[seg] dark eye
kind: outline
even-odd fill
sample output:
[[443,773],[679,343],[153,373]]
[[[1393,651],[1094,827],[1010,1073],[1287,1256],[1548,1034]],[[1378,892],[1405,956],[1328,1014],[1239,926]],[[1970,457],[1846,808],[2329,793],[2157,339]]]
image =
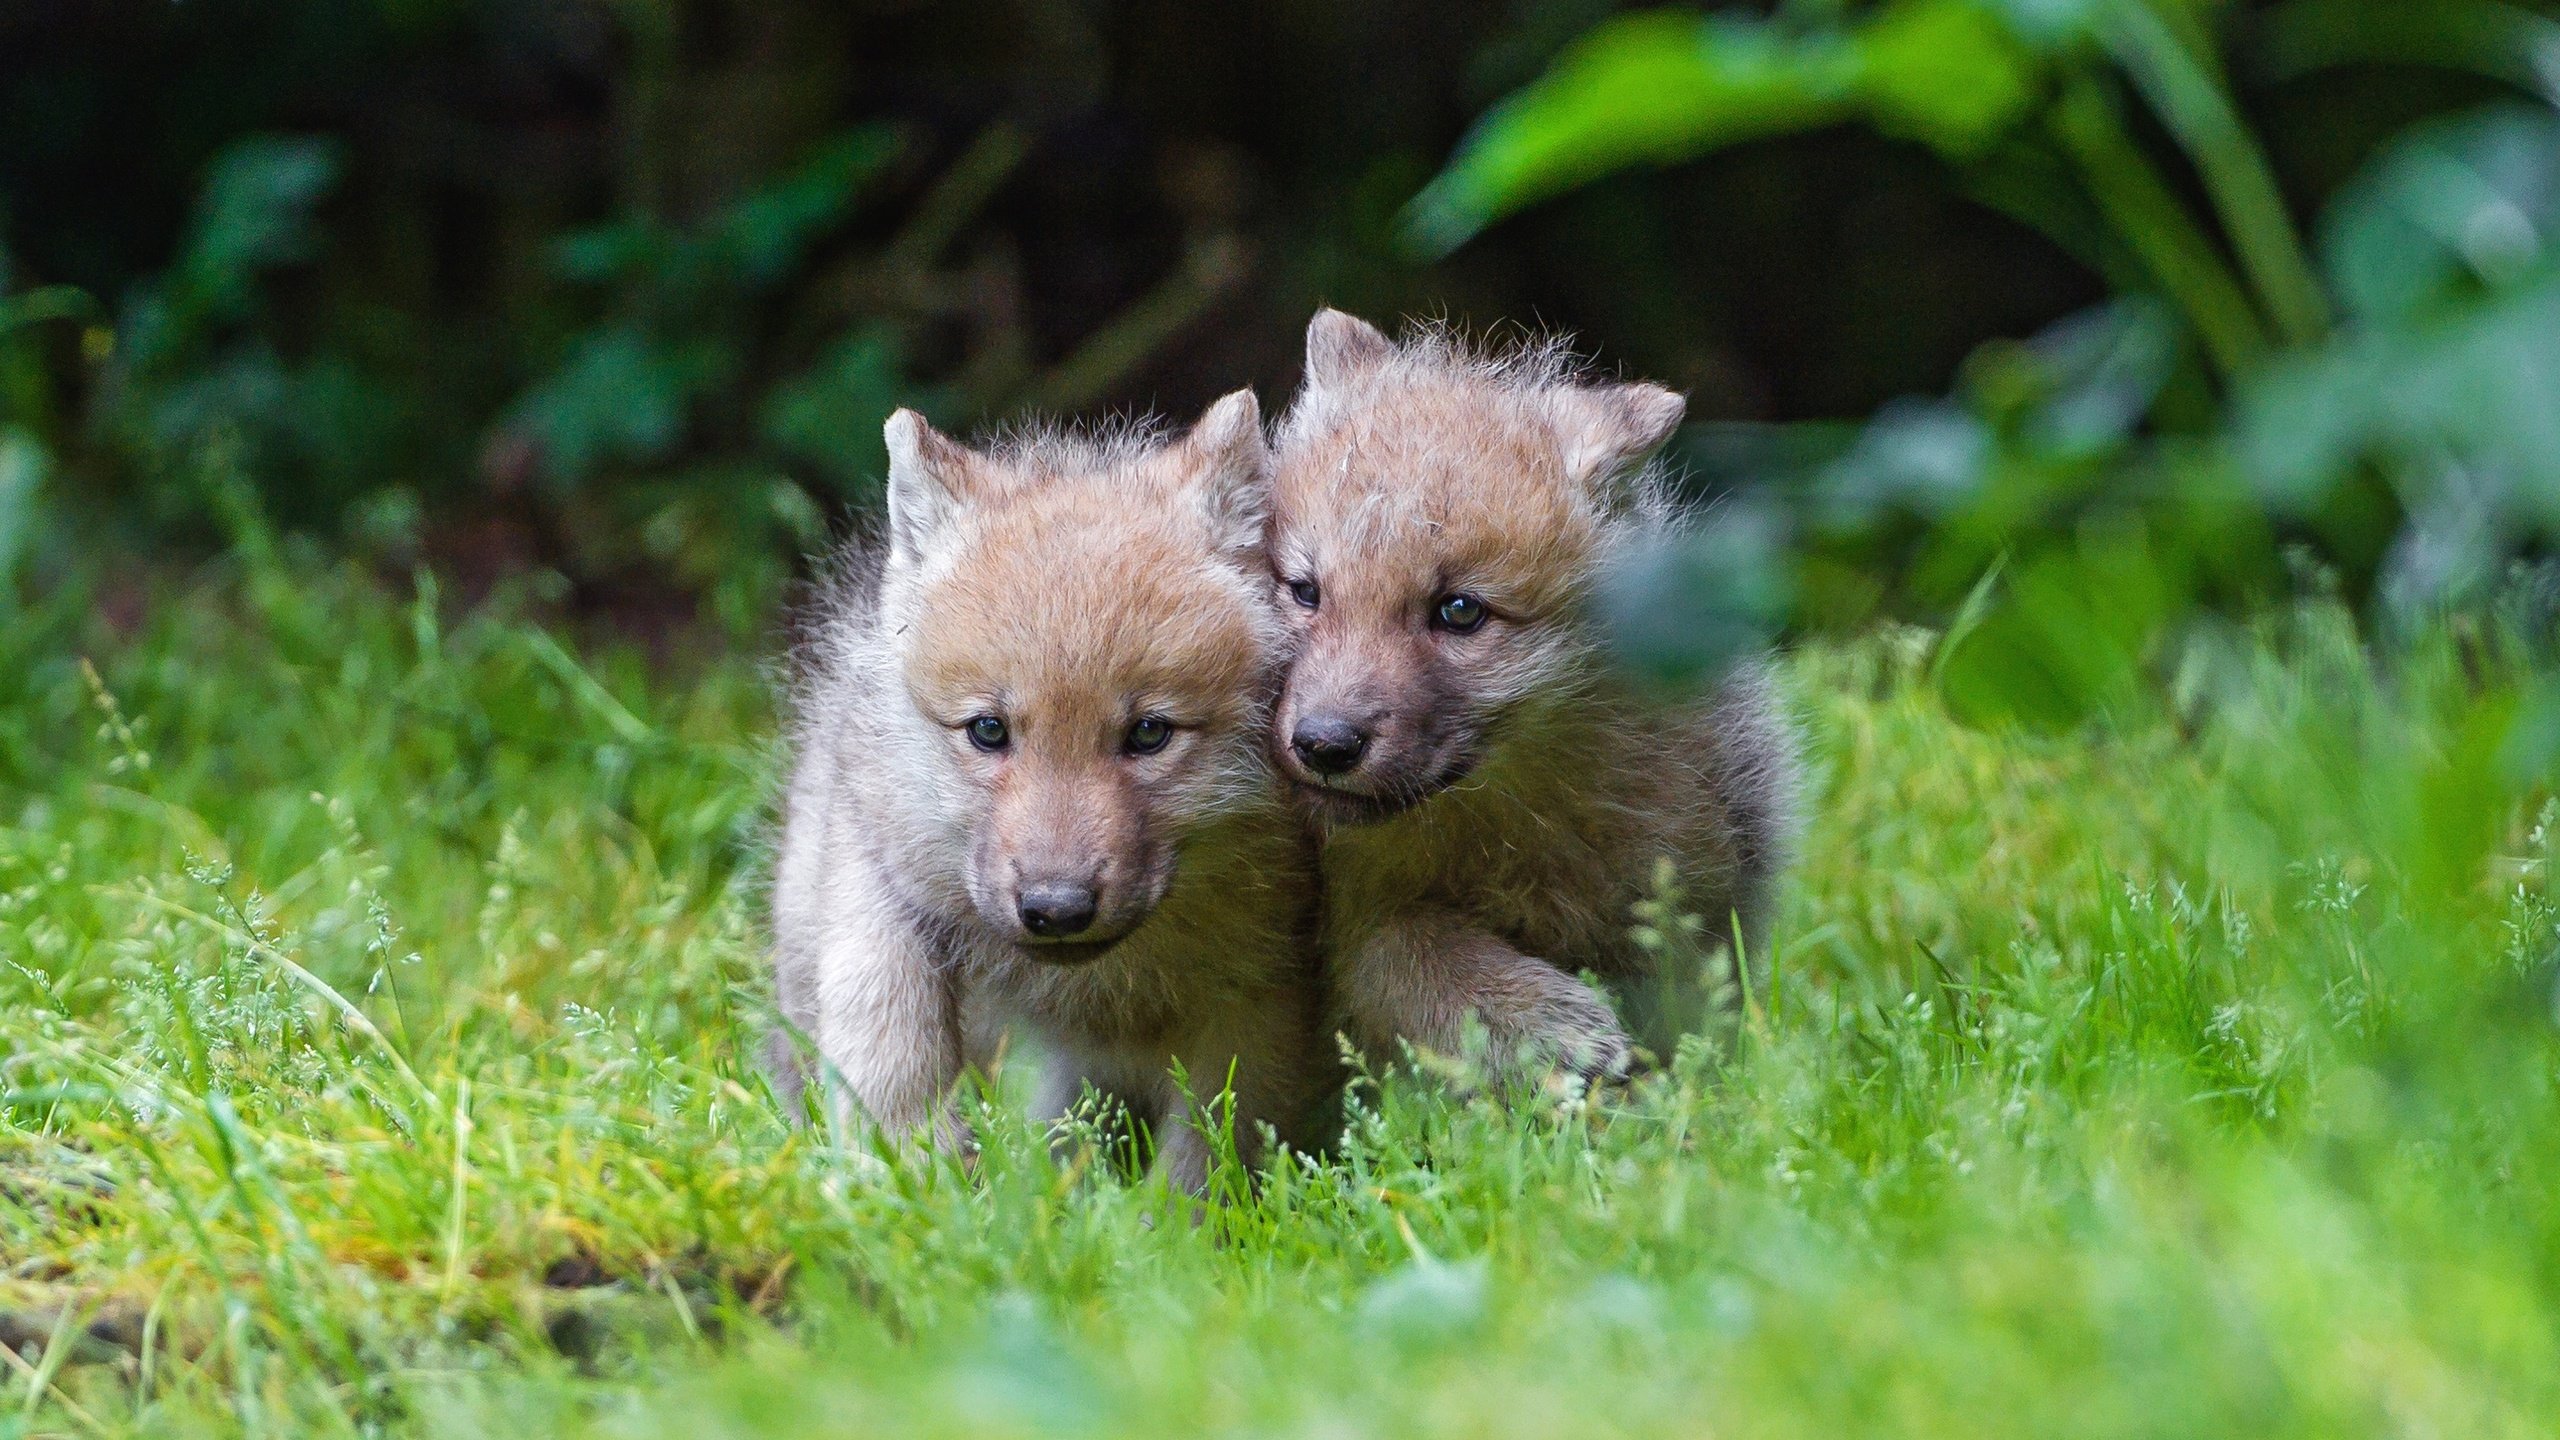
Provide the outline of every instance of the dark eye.
[[1137,755],[1150,755],[1161,751],[1170,741],[1175,727],[1162,717],[1148,716],[1135,721],[1129,728],[1124,739],[1125,747],[1129,753]]
[[989,713],[970,718],[963,727],[972,743],[981,751],[994,752],[1003,750],[1009,745],[1009,729],[1004,719]]
[[1464,634],[1478,630],[1488,616],[1488,609],[1482,600],[1470,594],[1456,593],[1445,597],[1439,601],[1434,613],[1435,621],[1439,628],[1454,633]]
[[1287,582],[1290,594],[1298,605],[1309,610],[1317,609],[1321,600],[1321,590],[1317,583],[1311,580],[1300,579]]

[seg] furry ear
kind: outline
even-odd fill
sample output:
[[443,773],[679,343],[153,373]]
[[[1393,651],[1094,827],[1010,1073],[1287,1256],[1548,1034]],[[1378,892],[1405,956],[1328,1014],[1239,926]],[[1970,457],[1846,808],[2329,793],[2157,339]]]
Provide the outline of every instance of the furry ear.
[[1311,320],[1307,329],[1303,385],[1310,389],[1336,388],[1351,384],[1383,365],[1395,352],[1394,343],[1376,327],[1345,312],[1324,307]]
[[914,410],[901,408],[888,419],[883,431],[890,461],[886,491],[891,561],[911,563],[920,558],[963,507],[970,456],[966,448],[939,433]]
[[1242,553],[1262,546],[1270,496],[1270,459],[1256,399],[1251,389],[1232,392],[1215,402],[1185,436],[1180,448],[1184,479],[1196,497],[1215,546],[1225,553]]
[[1666,442],[1685,416],[1685,397],[1647,382],[1589,387],[1576,386],[1553,391],[1553,421],[1569,475],[1595,489],[1622,475]]

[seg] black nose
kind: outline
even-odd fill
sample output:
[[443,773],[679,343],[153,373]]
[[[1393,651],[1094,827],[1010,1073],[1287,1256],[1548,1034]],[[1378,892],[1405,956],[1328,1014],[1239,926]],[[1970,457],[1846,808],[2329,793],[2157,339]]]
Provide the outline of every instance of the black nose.
[[1094,890],[1087,885],[1048,883],[1026,887],[1018,898],[1018,915],[1025,929],[1032,935],[1047,938],[1066,938],[1082,933],[1093,923],[1097,910],[1097,898]]
[[1299,721],[1291,734],[1291,747],[1308,768],[1321,775],[1338,775],[1353,769],[1360,762],[1370,738],[1368,733],[1357,725],[1338,717],[1318,716]]

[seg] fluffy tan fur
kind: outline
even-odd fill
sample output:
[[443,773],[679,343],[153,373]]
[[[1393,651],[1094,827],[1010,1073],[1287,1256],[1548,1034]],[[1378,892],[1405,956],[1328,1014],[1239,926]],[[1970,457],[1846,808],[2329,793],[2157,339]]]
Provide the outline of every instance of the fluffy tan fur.
[[[1644,463],[1680,420],[1681,398],[1654,385],[1589,383],[1556,343],[1488,353],[1434,328],[1397,343],[1356,318],[1327,310],[1310,324],[1305,384],[1278,430],[1271,561],[1302,631],[1275,725],[1275,751],[1319,822],[1336,1023],[1373,1050],[1404,1040],[1454,1052],[1472,1015],[1507,1059],[1529,1056],[1601,1070],[1624,1063],[1628,1040],[1609,1002],[1573,977],[1589,969],[1627,996],[1660,993],[1629,931],[1661,859],[1671,861],[1693,908],[1756,954],[1795,827],[1796,763],[1792,737],[1759,666],[1746,664],[1692,704],[1661,704],[1613,673],[1590,612],[1594,586],[1621,556],[1674,522],[1662,478]],[[1655,1015],[1645,1037],[1660,1049],[1694,1016]],[[1341,739],[1330,759],[1308,739]]]
[[[1268,717],[1286,637],[1261,562],[1269,464],[1251,394],[1239,391],[1174,443],[1141,426],[1093,434],[1031,430],[982,453],[942,438],[909,411],[891,419],[888,535],[849,556],[805,656],[773,900],[778,994],[786,1020],[810,1037],[842,1105],[899,1134],[955,1130],[945,1102],[953,1082],[1009,1028],[1032,1031],[1045,1055],[1042,1107],[1060,1113],[1089,1082],[1157,1132],[1159,1162],[1181,1185],[1201,1185],[1210,1152],[1170,1072],[1178,1065],[1204,1098],[1233,1080],[1237,1137],[1249,1155],[1265,1125],[1300,1143],[1328,1076],[1312,970],[1313,858],[1266,759]],[[1061,884],[1091,895],[1092,921],[1068,937],[1034,932],[1028,897]],[[1132,743],[1141,720],[1171,727],[1160,749]],[[804,1082],[789,1046],[778,1055],[786,1089]],[[972,721],[1000,721],[1001,745],[972,739]]]

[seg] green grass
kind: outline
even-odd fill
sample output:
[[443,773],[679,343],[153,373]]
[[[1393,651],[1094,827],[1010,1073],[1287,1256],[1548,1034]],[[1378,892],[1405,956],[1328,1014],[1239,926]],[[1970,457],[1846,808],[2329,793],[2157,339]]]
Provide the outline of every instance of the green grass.
[[1507,1112],[1409,1080],[1366,1089],[1338,1159],[1288,1167],[1198,1228],[1155,1220],[1162,1196],[1074,1167],[999,1112],[979,1172],[894,1167],[783,1123],[749,1061],[760,1024],[757,879],[771,719],[757,656],[667,661],[545,633],[504,602],[467,615],[301,562],[247,560],[159,594],[123,637],[79,594],[0,618],[0,1340],[0,1434],[995,1435],[2544,1435],[2560,1428],[2560,1145],[2553,1065],[2546,694],[2504,682],[2505,661],[2429,641],[2380,677],[2320,606],[2191,646],[2165,709],[2046,739],[1962,729],[1934,699],[1928,637],[1895,633],[1797,654],[1787,671],[1811,735],[1819,805],[1768,986],[1736,1036],[1621,1095]]

